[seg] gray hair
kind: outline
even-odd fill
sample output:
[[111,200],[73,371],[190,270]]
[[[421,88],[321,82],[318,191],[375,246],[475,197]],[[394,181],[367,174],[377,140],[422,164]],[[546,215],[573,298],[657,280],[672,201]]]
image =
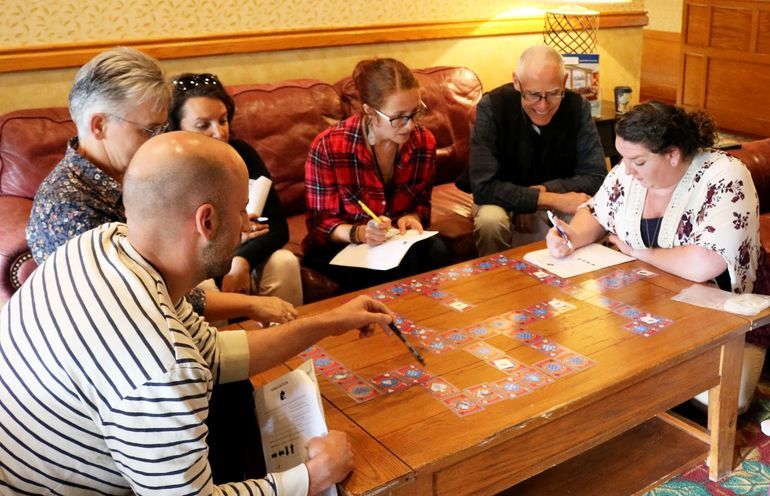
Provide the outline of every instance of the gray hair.
[[81,138],[90,135],[89,122],[92,115],[100,112],[120,115],[148,101],[152,103],[154,111],[165,111],[171,100],[170,89],[166,83],[164,70],[155,59],[135,49],[126,47],[118,47],[99,54],[84,65],[78,72],[69,95],[69,110]]
[[542,44],[529,47],[521,54],[516,71],[516,74],[519,80],[523,79],[526,71],[539,68],[548,65],[557,65],[562,76],[566,74],[566,71],[563,60],[558,51],[547,45]]

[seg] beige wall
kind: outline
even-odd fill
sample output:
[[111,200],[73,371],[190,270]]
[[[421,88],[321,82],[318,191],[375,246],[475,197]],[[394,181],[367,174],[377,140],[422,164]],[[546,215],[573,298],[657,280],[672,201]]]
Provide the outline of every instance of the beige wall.
[[672,32],[680,32],[682,20],[683,0],[645,0],[644,6],[648,12],[649,22],[648,29],[653,30]]
[[[312,78],[333,82],[351,73],[353,67],[358,60],[375,55],[396,57],[415,68],[443,65],[463,65],[475,70],[488,90],[509,80],[519,52],[526,47],[543,39],[538,35],[502,36],[416,42],[408,42],[315,49],[296,50],[227,56],[204,57],[161,61],[169,75],[184,71],[217,73],[226,84],[273,82],[294,78]],[[0,113],[23,108],[66,105],[66,97],[77,69],[63,69],[0,74]],[[640,28],[600,30],[599,43],[602,94],[605,99],[612,100],[612,87],[618,85],[631,85],[637,96],[641,69],[642,38]]]
[[[277,31],[284,29],[359,26],[457,20],[480,20],[515,16],[555,3],[529,0],[447,0],[416,3],[412,0],[388,0],[385,4],[365,0],[230,0],[226,2],[213,0],[3,0],[0,21],[0,48],[6,47],[91,41],[118,40],[229,33]],[[643,11],[644,0],[633,0],[627,4],[601,6],[602,11]]]
[[[513,17],[541,12],[544,2],[452,0],[423,3],[418,10],[412,0],[390,0],[387,8],[372,8],[372,2],[362,0],[285,1],[279,0],[230,0],[227,15],[222,15],[222,3],[214,0],[188,0],[184,2],[170,2],[166,0],[5,0],[3,14],[0,18],[0,49],[34,45],[113,40],[119,45],[119,40],[222,33],[274,31],[312,26],[320,27],[393,24],[447,20],[472,20]],[[487,90],[508,81],[518,55],[523,48],[543,40],[540,35],[512,35],[378,44],[166,60],[161,62],[170,74],[185,71],[217,73],[227,84],[279,81],[292,78],[314,78],[331,82],[348,75],[358,60],[375,55],[396,57],[415,68],[443,65],[464,65],[476,71]],[[76,69],[0,73],[0,113],[31,107],[64,106]],[[602,92],[605,99],[612,99],[612,86],[631,85],[637,96],[641,67],[641,28],[600,30],[599,41]],[[635,0],[627,4],[601,7],[603,11],[639,11],[644,9],[644,0]]]

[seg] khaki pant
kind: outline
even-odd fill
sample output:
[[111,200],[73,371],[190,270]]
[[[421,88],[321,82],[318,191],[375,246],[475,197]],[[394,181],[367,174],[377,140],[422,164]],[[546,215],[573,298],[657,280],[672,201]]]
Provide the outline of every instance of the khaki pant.
[[[507,211],[499,206],[490,204],[484,205],[473,204],[474,238],[479,256],[484,256],[504,250],[543,240],[551,226],[544,211],[540,210],[535,213],[535,224],[531,233],[516,232],[513,225],[513,213]],[[571,217],[558,216],[563,219],[567,220]]]
[[[303,305],[303,294],[300,271],[300,264],[298,258],[290,251],[282,248],[273,253],[263,265],[255,268],[252,272],[251,288],[250,293],[262,296],[276,296],[296,306]],[[220,291],[213,280],[209,279],[198,284],[206,291]]]

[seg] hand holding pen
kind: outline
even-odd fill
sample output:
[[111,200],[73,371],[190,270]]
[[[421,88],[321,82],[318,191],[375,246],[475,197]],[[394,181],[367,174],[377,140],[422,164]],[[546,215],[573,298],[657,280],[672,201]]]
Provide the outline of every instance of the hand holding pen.
[[391,236],[390,232],[392,227],[391,219],[386,216],[377,216],[362,200],[357,200],[357,202],[363,211],[373,219],[367,223],[365,230],[365,238],[360,240],[372,246],[376,246],[381,244]]
[[550,252],[555,257],[560,258],[568,255],[574,251],[574,248],[570,239],[564,228],[563,221],[556,218],[552,212],[549,209],[546,213],[554,228],[549,231],[546,237],[546,242]]

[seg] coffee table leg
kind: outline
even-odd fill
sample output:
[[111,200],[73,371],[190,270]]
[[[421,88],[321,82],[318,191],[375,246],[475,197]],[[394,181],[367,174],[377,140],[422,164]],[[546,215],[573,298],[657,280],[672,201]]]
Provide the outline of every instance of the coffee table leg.
[[711,444],[708,460],[709,472],[709,478],[715,481],[729,474],[732,470],[740,380],[744,349],[744,334],[740,334],[727,342],[722,346],[721,365],[721,383],[709,390],[708,424],[710,432]]

